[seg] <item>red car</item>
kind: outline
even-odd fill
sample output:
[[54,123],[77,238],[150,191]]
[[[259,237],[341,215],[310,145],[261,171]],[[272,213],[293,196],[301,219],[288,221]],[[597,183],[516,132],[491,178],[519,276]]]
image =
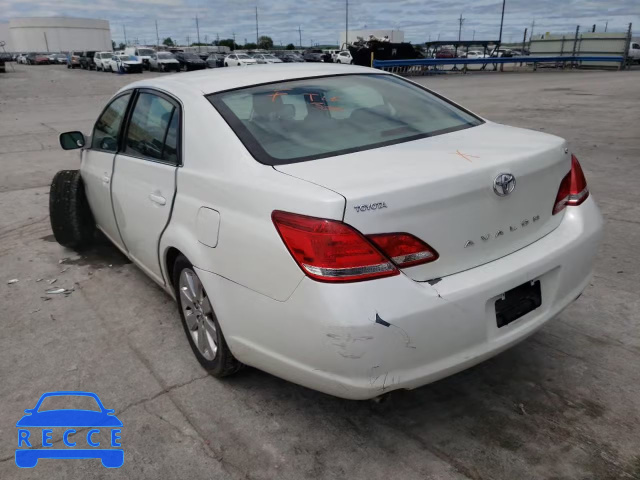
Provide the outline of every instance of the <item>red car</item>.
[[455,51],[453,50],[445,49],[441,49],[436,52],[435,58],[455,58]]
[[48,55],[37,53],[31,53],[27,55],[27,64],[32,65],[37,65],[48,64],[50,63]]

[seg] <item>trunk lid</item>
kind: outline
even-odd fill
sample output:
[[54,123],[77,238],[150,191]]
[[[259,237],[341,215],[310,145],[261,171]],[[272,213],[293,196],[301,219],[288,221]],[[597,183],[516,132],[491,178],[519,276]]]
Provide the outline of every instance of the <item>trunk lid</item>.
[[[426,242],[440,254],[439,259],[431,263],[403,269],[404,273],[416,281],[425,281],[456,273],[492,261],[527,246],[551,232],[560,224],[563,214],[551,215],[560,182],[570,169],[570,156],[565,152],[566,142],[559,137],[488,122],[469,129],[401,144],[329,158],[273,167],[279,171],[328,188],[344,196],[347,203],[343,221],[365,234],[400,232],[410,233]],[[494,190],[494,180],[502,173],[512,174],[516,181],[515,189],[509,195],[499,196]]]

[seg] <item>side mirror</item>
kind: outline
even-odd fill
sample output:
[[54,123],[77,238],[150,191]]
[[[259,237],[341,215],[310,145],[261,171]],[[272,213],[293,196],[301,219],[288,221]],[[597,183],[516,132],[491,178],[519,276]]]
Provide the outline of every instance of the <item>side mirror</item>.
[[85,146],[85,138],[82,132],[76,131],[66,132],[61,134],[59,138],[61,147],[65,150],[71,150],[81,148]]

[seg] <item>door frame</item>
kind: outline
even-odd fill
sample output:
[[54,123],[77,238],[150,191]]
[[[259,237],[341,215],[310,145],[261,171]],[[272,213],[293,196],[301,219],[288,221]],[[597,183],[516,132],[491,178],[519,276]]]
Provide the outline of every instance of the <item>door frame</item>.
[[[184,105],[179,99],[164,90],[148,87],[142,87],[125,91],[131,93],[131,98],[126,110],[121,127],[117,150],[114,155],[112,179],[116,171],[117,156],[126,156],[141,160],[175,167],[174,180],[175,185],[168,218],[166,223],[158,237],[156,247],[156,252],[161,274],[160,280],[147,268],[133,258],[122,236],[113,204],[113,180],[110,185],[111,203],[115,221],[127,257],[146,273],[152,279],[164,288],[171,283],[171,279],[165,278],[165,270],[160,253],[160,241],[171,221],[178,187],[178,171],[183,166],[184,150],[183,142],[184,132]],[[125,153],[125,142],[134,108],[141,93],[146,93],[158,96],[173,104],[179,113],[178,136],[176,143],[177,157],[176,164],[160,160]],[[165,131],[165,143],[167,134]]]

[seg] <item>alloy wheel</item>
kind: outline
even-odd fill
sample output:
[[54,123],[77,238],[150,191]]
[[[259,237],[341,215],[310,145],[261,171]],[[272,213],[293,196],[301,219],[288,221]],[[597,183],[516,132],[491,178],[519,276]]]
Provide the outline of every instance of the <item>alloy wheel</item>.
[[210,361],[216,357],[218,347],[217,342],[217,333],[213,310],[209,299],[205,291],[203,286],[195,272],[191,268],[186,268],[180,273],[179,288],[179,300],[190,335],[200,354],[206,359]]

